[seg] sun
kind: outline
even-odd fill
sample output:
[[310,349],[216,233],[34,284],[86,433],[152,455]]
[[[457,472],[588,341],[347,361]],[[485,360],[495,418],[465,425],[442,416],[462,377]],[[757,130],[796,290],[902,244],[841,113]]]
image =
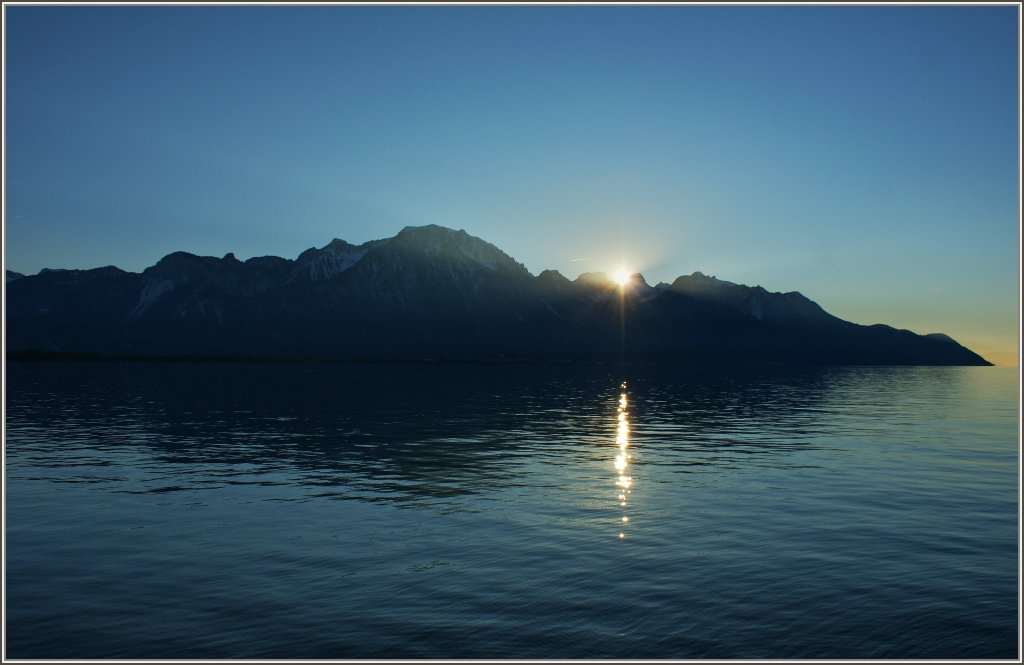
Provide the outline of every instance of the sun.
[[612,277],[612,281],[613,281],[620,286],[625,286],[629,282],[630,278],[630,274],[627,270],[623,268],[618,270],[613,273]]

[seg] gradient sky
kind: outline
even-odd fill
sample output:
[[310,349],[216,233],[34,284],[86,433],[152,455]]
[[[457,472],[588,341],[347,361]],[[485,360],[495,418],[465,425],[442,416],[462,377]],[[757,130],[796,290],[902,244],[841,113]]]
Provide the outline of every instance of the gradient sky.
[[30,274],[44,267],[85,268],[112,265],[138,272],[176,249],[216,256],[296,255],[338,237],[356,243],[393,235],[406,225],[442,224],[491,241],[535,273],[552,267],[573,278],[582,271],[613,270],[623,263],[654,283],[697,271],[775,291],[799,290],[839,317],[865,324],[880,322],[922,333],[943,331],[998,364],[1016,364],[1018,341],[1018,10],[1015,6],[703,7],[346,7],[39,7],[6,5],[5,267]]

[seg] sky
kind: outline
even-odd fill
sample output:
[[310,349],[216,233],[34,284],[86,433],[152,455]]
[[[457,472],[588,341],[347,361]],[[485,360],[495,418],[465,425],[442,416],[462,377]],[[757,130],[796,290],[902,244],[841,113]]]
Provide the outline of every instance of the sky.
[[1015,6],[134,6],[15,6],[4,5],[5,90],[4,265],[30,275],[44,268],[89,268],[110,265],[138,272],[175,250],[213,256],[295,256],[338,237],[354,243],[393,236],[404,227],[438,223],[490,241],[535,273],[552,268],[574,279],[580,272],[629,268],[652,284],[696,271],[773,291],[799,291],[839,317],[862,324],[883,323],[921,333],[944,332],[997,364],[1017,364],[1019,320],[1019,9]]

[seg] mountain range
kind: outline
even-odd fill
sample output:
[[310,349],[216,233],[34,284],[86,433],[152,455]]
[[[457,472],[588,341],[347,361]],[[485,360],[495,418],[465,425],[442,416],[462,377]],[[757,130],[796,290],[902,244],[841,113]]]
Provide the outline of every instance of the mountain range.
[[394,237],[353,245],[337,238],[325,246],[304,251],[294,260],[269,255],[241,261],[230,253],[221,258],[174,252],[138,274],[111,266],[87,270],[48,270],[29,276],[6,272],[7,347],[9,355],[61,352],[127,356],[238,357],[276,359],[324,359],[358,361],[615,360],[698,363],[711,362],[774,362],[816,364],[941,365],[989,365],[987,361],[943,334],[921,335],[883,325],[860,325],[838,319],[798,292],[778,293],[716,279],[698,272],[650,287],[639,273],[621,287],[601,273],[585,273],[573,281],[550,269],[535,276],[500,249],[465,232],[432,225],[405,228]]

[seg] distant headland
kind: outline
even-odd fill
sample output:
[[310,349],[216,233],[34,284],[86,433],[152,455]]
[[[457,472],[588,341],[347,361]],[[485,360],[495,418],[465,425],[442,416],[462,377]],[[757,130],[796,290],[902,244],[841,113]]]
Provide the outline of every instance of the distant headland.
[[310,248],[293,260],[271,255],[241,261],[230,253],[219,259],[175,251],[139,274],[109,266],[90,270],[45,270],[34,276],[6,273],[8,359],[170,359],[313,360],[415,362],[616,361],[674,363],[760,363],[888,365],[988,365],[992,364],[942,333],[921,335],[883,325],[864,326],[838,319],[798,292],[774,293],[696,273],[652,286],[639,274],[614,280],[602,273],[585,273],[573,281],[550,269],[535,276],[502,250],[465,232],[432,225],[406,228],[393,237],[355,245],[336,239],[321,248]]

